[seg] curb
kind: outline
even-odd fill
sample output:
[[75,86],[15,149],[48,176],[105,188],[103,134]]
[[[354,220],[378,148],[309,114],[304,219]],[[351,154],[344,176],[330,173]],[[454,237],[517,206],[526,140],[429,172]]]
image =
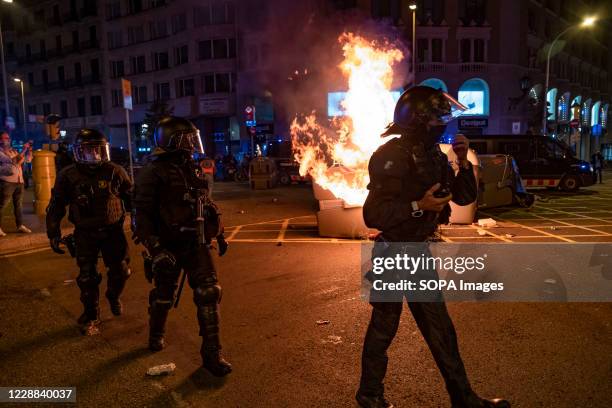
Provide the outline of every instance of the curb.
[[[19,233],[11,233],[5,237],[0,238],[0,255],[15,254],[19,252],[35,249],[49,245],[49,240],[45,232],[35,232],[27,234]],[[62,235],[70,233],[73,228],[62,228]]]

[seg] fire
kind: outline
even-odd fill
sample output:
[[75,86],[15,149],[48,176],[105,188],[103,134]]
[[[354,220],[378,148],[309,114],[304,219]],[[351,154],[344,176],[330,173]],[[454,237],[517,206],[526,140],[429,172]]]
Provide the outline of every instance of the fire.
[[378,43],[350,33],[344,33],[338,39],[342,46],[344,59],[339,67],[348,81],[348,91],[342,105],[345,115],[330,120],[326,127],[317,122],[315,113],[294,119],[291,128],[292,142],[296,160],[300,163],[300,172],[302,176],[309,174],[317,184],[330,191],[338,198],[344,200],[346,206],[362,206],[366,198],[369,180],[368,171],[368,162],[372,154],[385,140],[379,136],[392,119],[395,102],[390,90],[393,82],[393,66],[404,58],[403,53],[397,48],[387,43]]

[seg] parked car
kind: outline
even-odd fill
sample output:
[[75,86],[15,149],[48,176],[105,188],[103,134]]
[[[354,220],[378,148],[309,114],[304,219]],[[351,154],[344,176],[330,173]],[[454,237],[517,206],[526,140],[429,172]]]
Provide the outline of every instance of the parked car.
[[576,158],[570,148],[560,141],[551,137],[536,135],[468,135],[470,142],[470,147],[480,155],[487,154],[496,154],[511,155],[515,160],[524,183],[527,188],[539,187],[556,188],[566,191],[574,191],[581,187],[593,185],[592,166],[587,162]]

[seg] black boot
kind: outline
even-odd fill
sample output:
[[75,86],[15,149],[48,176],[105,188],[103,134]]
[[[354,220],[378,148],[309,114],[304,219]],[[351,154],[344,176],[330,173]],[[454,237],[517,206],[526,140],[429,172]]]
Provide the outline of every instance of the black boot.
[[201,354],[204,367],[215,376],[222,377],[228,374],[232,371],[232,365],[223,358],[220,352],[221,348],[219,336],[219,320],[218,307],[215,302],[214,304],[206,304],[198,306],[198,321],[200,325],[200,334],[202,338]]
[[164,336],[165,332],[165,326],[169,310],[156,304],[154,304],[149,307],[149,313],[150,317],[149,324],[150,328],[149,335],[149,349],[154,352],[161,351],[165,346]]
[[224,359],[221,354],[219,350],[206,350],[203,345],[201,350],[201,354],[203,362],[203,367],[209,371],[213,375],[217,377],[222,377],[227,375],[232,372],[232,368],[231,364]]
[[511,404],[507,400],[501,399],[484,399],[479,397],[475,394],[471,394],[470,398],[466,399],[464,403],[453,403],[451,408],[511,408]]
[[373,396],[368,396],[361,394],[358,392],[355,397],[357,402],[361,408],[394,408],[394,405],[389,402],[385,399],[383,395]]
[[80,327],[82,334],[87,336],[99,334],[100,319],[99,302],[99,290],[97,284],[95,285],[85,285],[81,286],[81,294],[80,299],[84,307],[84,311],[77,321]]
[[119,298],[120,297],[116,297],[112,296],[107,290],[106,295],[106,297],[108,300],[110,308],[111,311],[114,316],[118,316],[122,315],[123,311],[123,307],[122,303]]

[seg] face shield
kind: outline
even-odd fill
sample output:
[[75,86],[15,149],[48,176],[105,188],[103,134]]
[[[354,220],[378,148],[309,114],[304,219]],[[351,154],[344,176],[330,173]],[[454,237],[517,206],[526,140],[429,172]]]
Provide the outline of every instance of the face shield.
[[465,113],[469,109],[446,92],[442,92],[431,100],[432,111],[431,114],[439,120],[440,124],[445,125],[456,119]]
[[199,130],[195,130],[179,131],[173,134],[171,139],[170,144],[174,149],[179,150],[183,150],[187,151],[192,154],[203,154],[204,152],[203,146],[200,135]]
[[97,142],[84,142],[74,145],[74,155],[75,159],[78,163],[94,165],[110,161],[110,146],[108,142],[95,141]]

